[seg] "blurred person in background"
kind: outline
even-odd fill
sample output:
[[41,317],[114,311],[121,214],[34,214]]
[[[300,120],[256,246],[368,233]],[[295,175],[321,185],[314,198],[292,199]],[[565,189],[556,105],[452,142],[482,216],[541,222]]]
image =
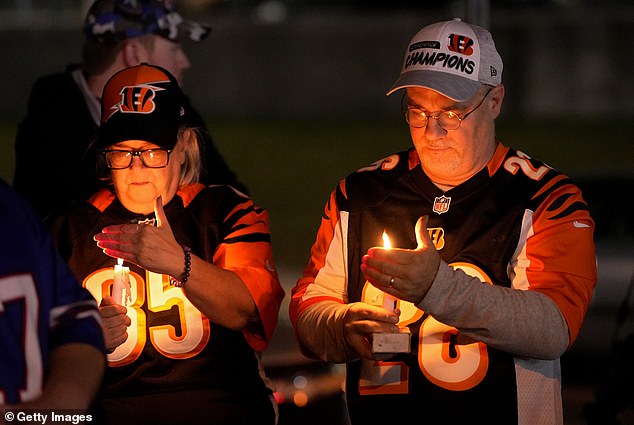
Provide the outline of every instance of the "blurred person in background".
[[[495,140],[495,124],[506,92],[502,83],[502,61],[489,31],[458,19],[425,26],[415,35],[408,46],[400,76],[387,95],[403,89],[403,110],[414,147],[394,154],[346,177],[332,193],[327,203],[307,267],[292,292],[290,313],[301,347],[309,357],[347,364],[346,397],[351,424],[404,423],[412,418],[445,423],[563,424],[560,358],[574,343],[589,305],[597,277],[593,234],[594,224],[578,186],[571,179],[551,167]],[[395,333],[398,344],[386,351],[374,342]],[[388,233],[392,248],[380,247],[382,232]]]
[[[182,84],[185,72],[191,65],[181,43],[187,40],[200,42],[209,34],[211,28],[196,22],[184,20],[169,0],[96,0],[89,9],[83,27],[85,37],[81,64],[72,64],[62,73],[42,77],[34,84],[29,98],[26,117],[19,123],[15,141],[16,164],[13,185],[35,208],[43,218],[70,201],[83,200],[102,186],[94,170],[96,152],[91,148],[100,118],[100,97],[105,83],[116,71],[145,62],[164,67]],[[202,165],[201,181],[206,184],[229,184],[246,193],[246,188],[238,180],[226,163],[206,131],[200,141]],[[185,104],[192,127],[206,127],[203,120],[187,100]]]
[[86,410],[98,391],[105,367],[105,353],[99,315],[95,301],[85,289],[81,288],[72,273],[55,250],[51,236],[32,207],[0,179],[0,313],[0,411],[16,409],[67,409]]
[[[102,117],[96,144],[100,154],[100,166],[106,168],[111,182],[82,204],[76,204],[50,221],[58,248],[78,278],[100,303],[109,365],[102,389],[93,410],[98,419],[108,423],[195,424],[274,424],[277,420],[277,407],[263,372],[260,357],[273,333],[284,294],[273,262],[268,213],[244,194],[227,185],[204,185],[198,182],[200,167],[198,138],[202,129],[190,126],[184,96],[175,78],[164,68],[143,64],[120,71],[105,86],[102,101]],[[118,259],[129,265],[128,277],[130,285],[124,296],[114,297],[111,289]]]

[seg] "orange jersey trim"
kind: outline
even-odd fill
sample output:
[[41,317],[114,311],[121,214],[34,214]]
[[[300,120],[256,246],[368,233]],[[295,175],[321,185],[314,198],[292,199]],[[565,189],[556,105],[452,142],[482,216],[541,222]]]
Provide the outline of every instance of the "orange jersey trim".
[[[543,293],[553,300],[565,317],[569,330],[571,345],[579,334],[597,279],[596,261],[593,237],[594,223],[587,210],[580,209],[570,213],[563,218],[559,216],[574,208],[575,203],[584,202],[579,191],[572,185],[565,185],[552,192],[548,197],[555,201],[544,201],[534,214],[532,224],[534,235],[529,237],[526,242],[526,255],[530,262],[526,275],[530,289]],[[569,225],[569,229],[561,228]]]
[[103,188],[90,197],[87,201],[89,203],[101,212],[103,213],[108,206],[112,204],[116,197],[114,193],[108,189]]
[[189,205],[198,194],[201,191],[206,187],[200,183],[194,183],[184,186],[180,187],[177,191],[177,195],[182,199],[183,204],[185,208]]
[[[277,322],[279,307],[284,296],[284,291],[279,282],[273,259],[271,243],[265,242],[238,242],[224,242],[219,245],[213,256],[213,264],[231,271],[238,275],[248,290],[257,308],[262,325],[264,336],[256,330],[250,329],[243,330],[243,334],[251,347],[257,351],[263,351],[266,347],[271,338]],[[262,232],[268,233],[269,218],[265,210],[259,209],[254,209],[243,216],[237,224],[245,225],[245,229],[227,235],[228,238]],[[233,213],[254,206],[250,200],[241,204],[228,215],[229,218]],[[231,268],[226,264],[232,264]]]
[[509,150],[509,148],[500,143],[498,143],[495,151],[493,156],[487,165],[488,173],[489,171],[489,176],[493,176],[499,169],[503,164],[506,156]]

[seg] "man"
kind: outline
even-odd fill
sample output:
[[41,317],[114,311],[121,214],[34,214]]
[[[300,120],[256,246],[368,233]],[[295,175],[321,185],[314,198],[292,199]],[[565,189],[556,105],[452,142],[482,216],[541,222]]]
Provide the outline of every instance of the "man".
[[0,342],[0,409],[87,409],[99,387],[105,367],[104,344],[96,302],[86,290],[82,289],[66,265],[57,254],[50,236],[34,211],[4,181],[0,181],[0,232],[2,236],[0,246]]
[[[422,423],[431,418],[443,423],[559,424],[563,422],[559,358],[577,337],[596,281],[592,218],[578,188],[568,177],[523,153],[496,142],[494,128],[503,101],[502,62],[488,30],[455,20],[428,25],[416,34],[408,46],[402,72],[388,94],[405,89],[404,110],[414,146],[349,175],[330,195],[306,271],[293,290],[290,313],[304,353],[331,362],[347,362],[346,398],[352,424],[400,423],[413,418]],[[397,340],[389,358],[375,340],[383,341],[386,332],[396,334]],[[386,294],[397,297],[397,308],[391,311],[380,306]],[[378,247],[384,230],[391,241],[392,249]]]
[[[95,171],[94,153],[91,147],[100,119],[100,97],[106,81],[117,71],[144,62],[162,66],[173,74],[181,84],[185,72],[191,65],[181,45],[183,40],[202,41],[211,29],[198,23],[184,20],[174,9],[170,0],[96,0],[88,11],[84,24],[85,41],[82,52],[82,64],[69,66],[64,73],[42,77],[35,84],[29,99],[27,114],[18,127],[15,144],[16,166],[13,184],[15,189],[25,197],[43,217],[72,200],[83,200],[101,187]],[[203,149],[203,169],[202,182],[229,184],[246,192],[226,163],[208,136]],[[190,111],[192,124],[205,128],[203,120],[196,112]]]

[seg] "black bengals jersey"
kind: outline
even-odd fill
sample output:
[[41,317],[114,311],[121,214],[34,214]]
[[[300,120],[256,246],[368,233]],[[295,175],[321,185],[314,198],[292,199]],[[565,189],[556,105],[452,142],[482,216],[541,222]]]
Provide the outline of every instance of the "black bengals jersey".
[[[180,189],[164,209],[178,243],[190,246],[193,254],[238,274],[252,294],[260,315],[262,331],[233,331],[211,322],[187,298],[181,288],[170,286],[168,276],[148,271],[127,263],[130,268],[131,298],[126,305],[132,324],[128,328],[128,339],[107,356],[109,365],[100,399],[108,410],[110,405],[131,412],[144,401],[131,402],[137,397],[147,395],[152,401],[156,421],[164,422],[175,415],[181,423],[192,423],[214,409],[218,412],[231,403],[250,404],[250,400],[268,400],[271,393],[264,380],[258,352],[264,350],[276,324],[280,304],[284,294],[279,282],[272,258],[267,211],[254,205],[250,199],[227,186],[208,186],[193,184]],[[89,200],[54,221],[53,230],[59,250],[66,259],[77,277],[99,302],[110,290],[113,280],[113,267],[117,260],[105,255],[92,238],[106,226],[125,223],[154,223],[154,214],[142,216],[126,210],[110,190],[103,189]],[[149,416],[145,416],[146,423],[155,423]],[[121,413],[109,411],[108,416]]]
[[[568,177],[518,151],[499,145],[488,166],[462,184],[445,192],[436,187],[424,173],[415,149],[390,156],[350,175],[333,192],[326,207],[308,265],[293,291],[290,309],[293,324],[303,312],[317,307],[321,301],[344,303],[365,302],[381,306],[382,292],[367,282],[360,270],[363,255],[373,246],[382,246],[382,232],[388,233],[393,247],[416,249],[415,222],[423,215],[429,216],[428,232],[443,262],[489,284],[541,292],[551,299],[561,312],[568,326],[571,344],[579,332],[596,280],[596,273],[592,232],[594,224],[578,188]],[[383,362],[359,360],[348,363],[346,390],[349,410],[353,423],[382,423],[411,418],[442,418],[444,423],[530,423],[536,417],[555,424],[561,417],[561,406],[552,400],[561,400],[559,360],[540,360],[519,358],[478,341],[460,347],[454,343],[457,330],[440,322],[411,303],[399,300],[400,325],[410,328],[412,351]]]

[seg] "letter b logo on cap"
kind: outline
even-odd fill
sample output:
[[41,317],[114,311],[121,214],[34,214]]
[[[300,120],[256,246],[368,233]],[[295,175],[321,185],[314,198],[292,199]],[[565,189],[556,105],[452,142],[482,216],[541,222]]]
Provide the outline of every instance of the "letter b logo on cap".
[[465,36],[454,34],[449,35],[449,42],[448,49],[454,52],[469,56],[473,54],[473,47],[474,41],[470,38]]
[[150,114],[155,110],[156,106],[154,100],[157,91],[164,90],[158,87],[149,85],[139,85],[135,86],[126,86],[121,91],[121,101],[118,106],[120,111],[123,113],[135,113]]

